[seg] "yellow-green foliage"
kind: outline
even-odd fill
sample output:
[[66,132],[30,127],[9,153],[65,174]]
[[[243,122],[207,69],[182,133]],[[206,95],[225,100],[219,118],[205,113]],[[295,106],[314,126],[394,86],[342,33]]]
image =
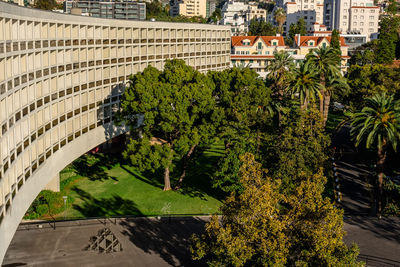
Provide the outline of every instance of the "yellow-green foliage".
[[349,248],[343,243],[342,238],[344,234],[343,228],[342,211],[334,207],[330,200],[322,197],[326,178],[320,172],[310,177],[305,177],[292,195],[286,196],[279,192],[280,181],[270,179],[252,154],[247,153],[242,156],[241,179],[244,189],[241,194],[233,193],[225,202],[221,209],[222,213],[221,217],[214,216],[206,226],[205,233],[201,236],[194,236],[192,250],[194,260],[205,258],[210,266],[352,266],[361,266],[356,260],[359,251],[356,246]]

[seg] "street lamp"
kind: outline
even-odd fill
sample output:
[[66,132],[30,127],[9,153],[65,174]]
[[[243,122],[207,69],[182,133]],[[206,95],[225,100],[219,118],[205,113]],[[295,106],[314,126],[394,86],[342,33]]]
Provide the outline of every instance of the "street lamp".
[[66,210],[67,196],[63,196],[64,204],[64,221],[66,218]]

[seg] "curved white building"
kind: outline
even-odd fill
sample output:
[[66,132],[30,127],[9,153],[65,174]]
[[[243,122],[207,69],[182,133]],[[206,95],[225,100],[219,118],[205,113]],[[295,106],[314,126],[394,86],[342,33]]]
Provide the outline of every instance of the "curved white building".
[[225,69],[230,63],[230,31],[229,27],[210,25],[97,19],[88,17],[74,16],[25,8],[0,2],[0,215],[0,262],[2,261],[8,246],[25,212],[39,192],[68,164],[82,154],[112,137],[124,132],[124,129],[113,126],[113,112],[119,108],[119,97],[124,88],[125,82],[131,74],[141,71],[149,65],[162,69],[165,59],[180,58],[196,69],[201,71]]

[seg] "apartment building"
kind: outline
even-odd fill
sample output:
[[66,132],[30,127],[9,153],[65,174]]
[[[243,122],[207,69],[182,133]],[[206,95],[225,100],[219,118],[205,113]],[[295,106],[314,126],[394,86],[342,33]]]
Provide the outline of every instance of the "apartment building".
[[379,21],[379,12],[380,8],[377,6],[375,6],[373,0],[333,0],[334,2],[333,9],[334,7],[334,15],[332,24],[332,28],[336,28],[344,33],[358,34],[367,36],[367,41],[376,37],[378,33]]
[[285,33],[288,34],[291,24],[296,24],[300,18],[304,18],[306,25],[308,31],[311,31],[314,23],[323,24],[324,9],[323,0],[301,0],[294,2],[287,2],[284,7],[286,14],[286,22],[283,27]]
[[170,15],[173,16],[180,16],[178,15],[189,17],[201,16],[202,17],[207,17],[207,0],[171,0],[170,3]]
[[[276,24],[274,17],[274,13],[277,8],[284,8],[286,12],[286,21],[283,28],[285,34],[287,35],[291,24],[295,24],[300,18],[304,18],[306,23],[307,31],[313,31],[313,25],[317,23],[322,26],[326,26],[327,30],[331,30],[336,29],[340,31],[344,34],[349,34],[358,41],[363,40],[368,41],[377,37],[379,22],[379,7],[374,5],[373,0],[288,0],[279,0],[275,9],[272,13],[268,15],[268,20]],[[366,40],[363,36],[367,36]],[[359,35],[359,39],[356,35]]]
[[81,9],[83,15],[101,18],[121,19],[142,20],[146,20],[146,4],[135,0],[75,0],[66,0],[64,3],[64,12],[70,14],[73,3],[75,2],[77,8]]
[[[331,36],[301,36],[299,35],[295,37],[295,43],[293,47],[286,47],[283,36],[232,36],[231,53],[231,66],[247,66],[256,71],[261,77],[265,77],[268,73],[267,68],[270,63],[274,58],[274,52],[285,51],[291,55],[296,64],[297,64],[304,60],[307,54],[313,49],[330,46]],[[343,37],[340,37],[340,39],[342,58],[341,67],[342,71],[346,71],[349,58],[348,53],[348,47]]]
[[232,35],[243,35],[247,33],[249,24],[252,19],[263,20],[267,20],[267,13],[265,9],[259,9],[256,4],[246,4],[242,2],[228,1],[224,3],[224,4],[221,10],[222,15],[222,19],[220,20],[219,24],[224,25],[230,25],[231,29]]

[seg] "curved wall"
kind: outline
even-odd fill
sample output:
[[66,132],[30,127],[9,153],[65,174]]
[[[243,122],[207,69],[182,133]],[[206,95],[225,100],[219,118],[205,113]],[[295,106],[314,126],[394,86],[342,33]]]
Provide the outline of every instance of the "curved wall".
[[230,31],[228,27],[214,25],[111,20],[68,15],[25,8],[0,2],[0,262],[1,262],[14,233],[27,208],[36,196],[58,172],[74,159],[104,141],[123,132],[124,129],[112,126],[113,114],[119,107],[119,96],[124,91],[125,82],[131,74],[142,70],[149,65],[162,69],[165,59],[180,58],[199,71],[218,70],[228,67],[230,62]]

